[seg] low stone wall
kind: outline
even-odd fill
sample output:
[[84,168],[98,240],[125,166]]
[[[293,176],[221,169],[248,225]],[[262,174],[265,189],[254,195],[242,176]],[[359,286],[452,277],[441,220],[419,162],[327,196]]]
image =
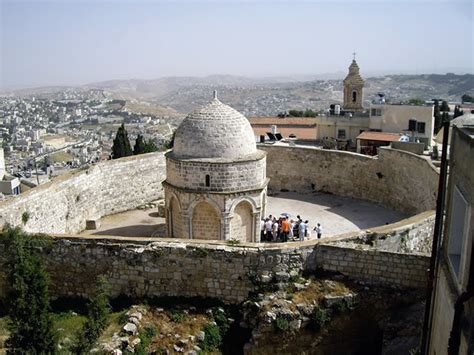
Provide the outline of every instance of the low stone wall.
[[30,232],[57,233],[76,233],[84,229],[86,220],[99,218],[103,216],[132,209],[140,205],[163,197],[162,182],[165,178],[166,169],[164,156],[161,152],[141,155],[103,162],[92,166],[86,169],[79,169],[56,178],[50,182],[28,191],[14,198],[0,203],[0,225],[7,223],[14,225],[22,225],[22,214],[28,212],[29,219],[24,228]]
[[395,141],[391,143],[391,148],[409,152],[420,155],[423,154],[425,145],[426,144],[413,142],[407,142]]
[[[126,295],[134,297],[180,296],[217,298],[227,303],[238,303],[246,299],[250,293],[271,282],[284,282],[303,272],[313,273],[320,269],[339,272],[357,280],[397,287],[425,288],[425,271],[428,266],[428,257],[336,246],[312,241],[283,245],[274,245],[262,248],[249,243],[240,246],[229,246],[222,242],[204,243],[166,240],[152,243],[151,239],[103,238],[57,237],[49,250],[44,250],[46,265],[52,279],[51,294],[55,296],[88,296],[94,290],[96,277],[103,274],[111,285],[111,296]],[[0,244],[0,293],[4,290],[5,252]]]
[[402,220],[392,224],[376,227],[362,232],[352,238],[347,238],[337,243],[337,245],[351,248],[360,247],[372,248],[377,250],[401,253],[418,253],[428,255],[431,253],[433,231],[435,218],[435,211],[427,211],[422,213]]
[[294,147],[279,145],[260,144],[258,148],[267,151],[267,176],[270,180],[268,189],[296,191],[301,192],[320,191],[376,202],[393,209],[409,214],[415,214],[434,209],[436,204],[436,198],[439,175],[436,169],[427,158],[410,153],[384,147],[380,148],[378,157],[372,157],[343,151],[327,150],[311,147]]
[[315,258],[317,267],[329,271],[335,271],[354,279],[361,280],[373,284],[382,284],[390,286],[399,286],[419,288],[426,286],[427,280],[427,270],[429,266],[430,257],[423,255],[397,253],[375,250],[359,249],[327,244],[325,245],[319,245],[316,249],[316,254]]

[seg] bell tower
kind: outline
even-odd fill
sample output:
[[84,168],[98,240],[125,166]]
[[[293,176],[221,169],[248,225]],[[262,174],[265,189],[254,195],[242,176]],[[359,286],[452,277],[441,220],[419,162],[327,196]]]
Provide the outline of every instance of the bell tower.
[[364,81],[361,77],[359,71],[359,67],[356,61],[355,57],[356,53],[353,53],[353,60],[349,68],[349,72],[344,81],[344,99],[343,108],[346,110],[359,112],[363,110],[362,101],[363,103],[363,93]]

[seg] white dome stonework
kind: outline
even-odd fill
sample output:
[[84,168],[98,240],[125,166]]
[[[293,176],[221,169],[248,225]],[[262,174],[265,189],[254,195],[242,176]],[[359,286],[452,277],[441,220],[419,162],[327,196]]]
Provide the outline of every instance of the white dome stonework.
[[238,158],[247,156],[256,153],[255,135],[247,118],[240,113],[229,106],[222,103],[215,97],[211,102],[188,115],[177,129],[175,137],[173,150],[175,157],[190,158]]
[[163,184],[165,192],[167,233],[169,237],[216,240],[237,239],[244,242],[260,242],[259,220],[265,211],[266,195],[268,180],[266,176],[266,153],[256,148],[255,137],[249,122],[244,116],[232,108],[220,102],[214,93],[214,99],[208,104],[194,111],[186,117],[176,131],[173,150],[166,153],[166,180]]

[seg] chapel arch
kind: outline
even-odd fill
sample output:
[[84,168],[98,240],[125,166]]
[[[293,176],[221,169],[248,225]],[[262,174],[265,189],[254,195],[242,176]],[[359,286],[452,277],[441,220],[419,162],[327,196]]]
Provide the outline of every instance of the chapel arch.
[[220,238],[220,229],[221,224],[219,215],[215,208],[208,202],[202,201],[195,205],[192,214],[192,239],[219,240]]
[[172,196],[169,205],[169,224],[171,227],[169,232],[171,237],[178,238],[183,238],[183,220],[180,207],[179,202],[175,196]]
[[252,242],[253,228],[254,224],[253,211],[253,207],[247,200],[242,200],[236,205],[234,209],[232,218],[230,222],[230,234],[232,239],[236,239],[245,242]]

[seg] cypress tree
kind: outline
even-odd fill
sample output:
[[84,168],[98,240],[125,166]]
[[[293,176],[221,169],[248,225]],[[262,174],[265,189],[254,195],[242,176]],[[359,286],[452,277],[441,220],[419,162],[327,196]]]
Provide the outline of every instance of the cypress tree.
[[434,100],[434,119],[435,121],[434,126],[435,124],[434,130],[435,135],[441,129],[442,125],[442,119],[438,100]]
[[7,303],[10,320],[7,326],[11,334],[5,343],[9,354],[33,354],[56,353],[57,336],[53,328],[53,324],[50,312],[48,289],[50,281],[41,257],[38,251],[46,245],[46,240],[38,236],[29,236],[18,227],[14,228],[7,226],[2,230],[2,239],[6,247],[8,273],[7,274]]
[[150,139],[145,142],[144,153],[148,153],[157,151],[158,149],[154,142]]
[[146,147],[145,142],[142,135],[140,134],[139,134],[136,139],[133,152],[134,155],[137,155],[145,153],[145,149]]
[[113,142],[112,153],[112,159],[116,159],[127,156],[131,156],[133,154],[127,132],[123,123],[118,129],[116,136]]
[[447,102],[448,101],[443,100],[440,108],[440,111],[445,112],[449,112],[450,110],[449,106]]

